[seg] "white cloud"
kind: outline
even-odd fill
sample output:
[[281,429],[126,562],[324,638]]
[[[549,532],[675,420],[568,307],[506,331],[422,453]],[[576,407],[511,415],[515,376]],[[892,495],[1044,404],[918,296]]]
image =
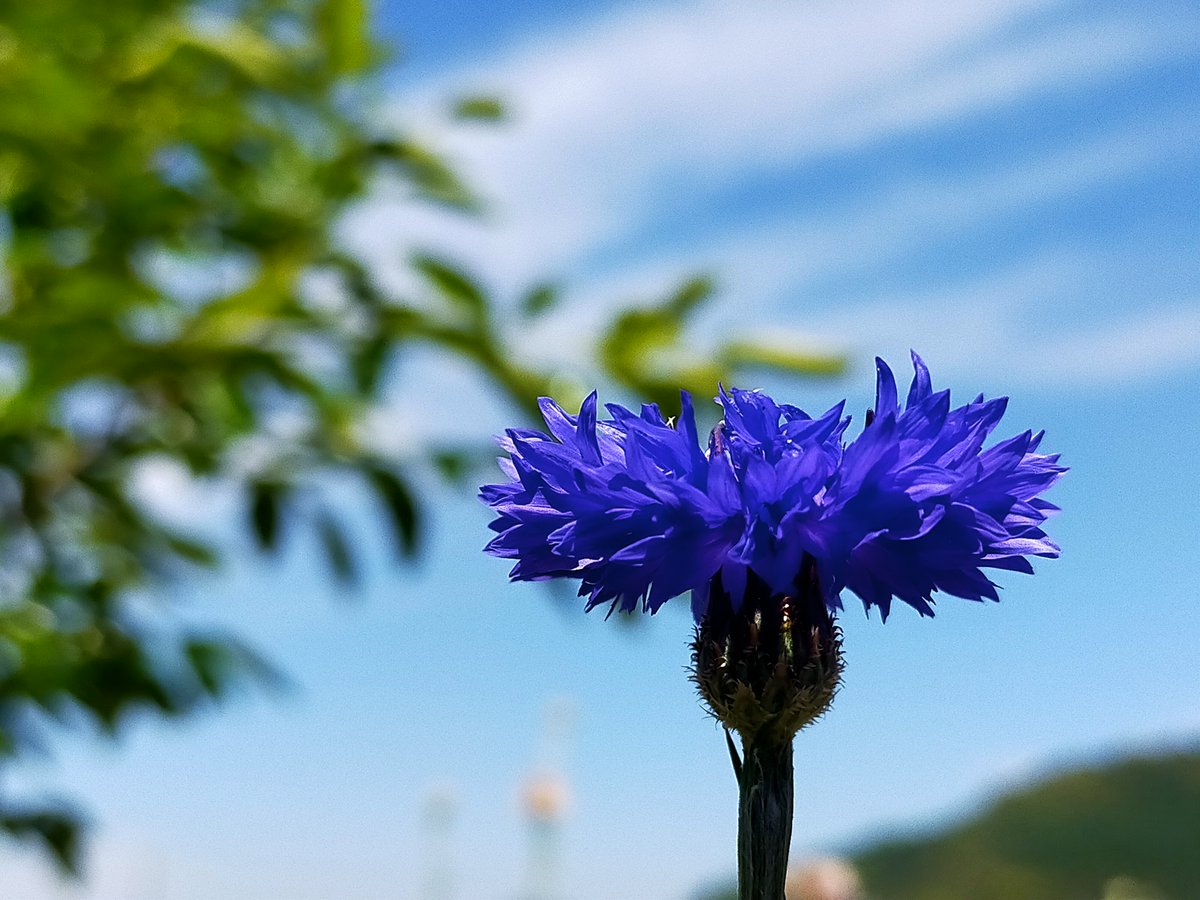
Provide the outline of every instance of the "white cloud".
[[1045,376],[1081,384],[1142,380],[1146,377],[1200,367],[1200,302],[1185,308],[1167,308],[1140,312],[1137,316],[1087,327],[1043,342],[1031,348],[1030,356],[1036,352],[1036,361],[1030,360]]
[[[927,128],[997,111],[1022,99],[1103,80],[1196,47],[1146,17],[1083,18],[1054,0],[990,0],[932,8],[915,0],[871,0],[860,4],[765,2],[753,12],[715,0],[631,9],[548,35],[422,86],[396,114],[400,121],[416,119],[493,203],[493,211],[482,223],[386,201],[365,207],[346,229],[353,243],[377,260],[392,290],[411,296],[413,285],[396,252],[417,237],[472,264],[504,298],[544,275],[566,277],[575,301],[558,317],[539,323],[530,343],[542,360],[578,358],[581,331],[602,321],[614,304],[665,289],[683,272],[710,267],[728,287],[726,311],[763,309],[763,299],[797,294],[814,279],[900,261],[917,247],[1117,181],[1168,158],[1197,133],[1190,120],[1147,123],[1136,118],[1081,143],[1018,151],[995,170],[976,165],[957,175],[893,181],[874,197],[848,192],[833,202],[735,219],[689,247],[671,250],[655,236],[603,266],[584,267],[607,247],[649,232],[675,206],[667,191],[703,193]],[[1029,305],[1046,296],[1044,284],[1005,294],[1004,272],[975,284],[932,287],[918,297],[883,296],[845,310],[798,310],[806,329],[855,348],[874,338],[888,346],[925,324],[919,346],[944,346],[951,361],[975,362],[990,350],[1010,361],[1021,357]],[[495,89],[512,100],[516,121],[498,129],[446,129],[431,112],[448,96],[475,88]],[[1185,364],[1187,352],[1154,355],[1148,367],[1121,370],[1127,376]],[[1026,369],[1067,385],[1078,378],[1070,367],[1060,364]],[[1045,259],[1032,259],[1014,266],[1042,277]]]
[[706,248],[738,284],[752,284],[758,293],[770,289],[763,277],[774,279],[775,287],[857,266],[892,262],[930,242],[966,232],[974,226],[1048,207],[1081,192],[1111,184],[1167,159],[1185,140],[1200,138],[1200,132],[1190,116],[1151,130],[1140,124],[1095,139],[1025,158],[1004,168],[949,177],[914,179],[899,182],[864,206],[844,212],[813,211],[786,219],[776,218],[742,230],[722,245]]
[[1065,293],[1073,293],[1090,263],[1086,254],[1042,256],[980,281],[966,281],[912,294],[877,298],[849,309],[819,313],[809,318],[808,333],[851,349],[858,357],[879,354],[892,361],[905,360],[910,347],[929,358],[943,377],[984,371],[1000,373],[1004,384],[1063,389],[1110,386],[1153,379],[1200,367],[1200,302],[1177,302],[1152,306],[1101,321],[1070,318],[1048,315]]
[[382,256],[410,235],[436,234],[442,245],[468,252],[505,288],[515,289],[528,278],[577,264],[581,256],[650,218],[674,183],[698,189],[774,166],[789,165],[994,107],[1038,90],[1119,70],[1164,49],[1161,36],[1150,24],[1112,23],[1009,38],[1005,31],[1054,5],[1046,0],[992,0],[930,8],[914,0],[884,0],[850,5],[831,2],[763,3],[749,16],[744,8],[711,1],[634,9],[571,32],[549,34],[504,56],[425,85],[400,113],[401,120],[462,89],[486,87],[511,98],[517,121],[501,129],[446,129],[426,114],[424,129],[494,201],[495,215],[485,228],[398,206],[377,207],[356,230],[358,239],[374,245]]
[[[1162,248],[1134,247],[1119,253],[1110,247],[1041,253],[976,278],[932,286],[919,292],[864,297],[848,304],[813,303],[805,284],[866,265],[887,266],[930,244],[953,239],[984,222],[992,223],[1036,209],[1048,208],[1079,191],[1115,183],[1170,156],[1184,135],[1197,133],[1194,125],[1187,119],[1150,131],[1139,125],[1077,145],[1060,148],[996,172],[903,182],[863,205],[833,215],[821,209],[762,220],[705,244],[658,255],[649,262],[588,283],[571,309],[537,324],[527,335],[541,361],[579,356],[614,304],[652,296],[703,260],[719,273],[724,284],[724,321],[711,316],[698,336],[711,339],[730,322],[774,322],[817,345],[843,347],[855,353],[906,353],[909,346],[940,351],[939,362],[946,369],[971,368],[986,358],[1021,380],[1029,378],[1045,384],[1078,385],[1081,376],[1054,355],[1023,359],[1031,322],[1041,305],[1067,302],[1082,291],[1096,290],[1097,271],[1131,265],[1150,252],[1162,256]],[[1191,358],[1180,352],[1151,353],[1133,367],[1098,366],[1088,377],[1112,380],[1150,376],[1184,366]],[[1097,333],[1121,332],[1129,322],[1096,324]],[[1094,311],[1113,305],[1100,295]]]

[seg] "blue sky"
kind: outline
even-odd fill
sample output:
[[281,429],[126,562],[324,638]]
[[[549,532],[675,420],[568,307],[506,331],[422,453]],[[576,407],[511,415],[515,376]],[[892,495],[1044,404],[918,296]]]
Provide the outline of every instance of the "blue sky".
[[[730,329],[847,352],[852,370],[839,382],[774,381],[760,385],[813,411],[847,396],[854,411],[871,403],[871,357],[880,352],[900,367],[913,346],[955,395],[1011,394],[1005,433],[1040,427],[1073,471],[1053,492],[1065,511],[1050,529],[1065,553],[1032,578],[1006,577],[999,606],[945,599],[932,622],[898,610],[885,626],[851,608],[843,618],[849,673],[833,713],[798,740],[796,857],[838,848],[897,823],[934,822],[1055,761],[1188,739],[1199,734],[1196,601],[1200,412],[1200,122],[1200,13],[1194,4],[983,0],[936,9],[911,1],[700,3],[495,4],[406,2],[378,9],[379,27],[406,40],[411,66],[395,73],[387,119],[410,125],[453,157],[490,202],[484,222],[461,221],[380,198],[347,221],[345,236],[399,290],[409,277],[393,262],[412,234],[469,262],[502,298],[549,274],[569,285],[564,310],[513,341],[525,354],[586,379],[591,369],[580,335],[620,303],[660,292],[695,269],[716,273],[723,291],[693,332],[699,347]],[[0,848],[0,894],[60,898],[420,898],[429,852],[421,827],[422,799],[446,784],[460,800],[451,853],[461,900],[516,897],[528,854],[518,800],[523,780],[546,752],[539,736],[544,705],[567,696],[576,712],[564,759],[573,797],[562,837],[564,895],[581,900],[683,900],[701,883],[733,872],[735,792],[720,734],[699,709],[684,675],[689,627],[685,604],[631,630],[583,613],[536,586],[505,584],[505,564],[480,555],[487,515],[468,496],[437,488],[431,554],[415,569],[397,568],[380,549],[360,599],[339,601],[313,548],[298,539],[278,564],[242,557],[229,573],[179,586],[179,615],[227,625],[261,645],[295,680],[286,697],[248,696],[182,728],[135,727],[115,748],[82,740],[16,777],[82,797],[97,817],[93,877],[85,888],[57,886],[36,862]],[[487,436],[514,417],[469,371],[417,354],[403,360],[379,433],[398,448],[439,435]],[[447,125],[442,99],[474,89],[499,90],[513,111],[502,129]],[[196,504],[190,488],[162,472],[146,498],[176,516]],[[375,547],[373,510],[349,491],[343,502],[362,519],[363,546]]]

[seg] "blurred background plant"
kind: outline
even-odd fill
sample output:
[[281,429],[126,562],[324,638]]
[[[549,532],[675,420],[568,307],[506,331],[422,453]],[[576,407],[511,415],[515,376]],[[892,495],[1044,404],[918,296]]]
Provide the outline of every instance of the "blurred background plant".
[[[378,73],[392,51],[371,38],[366,0],[117,0],[101,5],[75,0],[0,3],[0,658],[0,753],[11,759],[46,746],[60,726],[87,722],[114,733],[136,709],[167,717],[188,716],[246,675],[275,679],[270,664],[232,635],[174,625],[164,591],[191,567],[221,564],[221,542],[163,520],[143,501],[146,478],[166,470],[240,498],[251,539],[266,552],[278,547],[287,522],[314,529],[334,576],[348,587],[358,572],[353,543],[329,499],[332,475],[357,479],[378,498],[401,558],[421,552],[423,515],[415,471],[462,475],[484,448],[418,446],[402,458],[379,449],[368,428],[397,354],[419,343],[470,362],[514,405],[533,414],[539,394],[581,395],[584,376],[602,375],[670,408],[680,385],[704,394],[732,370],[759,367],[808,374],[835,374],[842,360],[736,338],[699,355],[683,341],[687,319],[712,293],[709,280],[692,278],[662,300],[618,310],[597,337],[589,372],[552,372],[524,361],[521,328],[554,308],[559,292],[539,283],[521,297],[496,298],[461,267],[407,234],[396,238],[421,286],[420,296],[395,296],[336,237],[340,218],[382,181],[411,201],[473,214],[481,204],[437,152],[411,136],[373,126]],[[42,842],[68,870],[78,859],[78,814],[68,805],[25,805],[9,798],[0,809],[0,829]],[[500,101],[482,95],[448,100],[447,116],[489,122],[504,118]]]
[[[1193,852],[1200,825],[1200,754],[1194,747],[1158,755],[1107,760],[1048,775],[1034,783],[1000,791],[965,818],[937,828],[909,829],[907,834],[887,833],[851,849],[844,860],[801,862],[788,886],[788,900],[957,900],[968,897],[983,900],[1059,900],[1070,897],[1104,900],[1183,900],[1193,895],[1200,878],[1200,858]],[[736,888],[730,885],[701,894],[696,900],[735,900]]]

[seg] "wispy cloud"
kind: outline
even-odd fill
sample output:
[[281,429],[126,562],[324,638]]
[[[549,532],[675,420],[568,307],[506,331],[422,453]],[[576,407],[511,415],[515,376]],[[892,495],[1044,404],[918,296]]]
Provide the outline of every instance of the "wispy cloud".
[[523,278],[549,268],[568,267],[595,244],[633,229],[662,202],[660,184],[686,173],[689,183],[735,182],[749,171],[802,161],[992,108],[1032,92],[1122,69],[1164,49],[1158,29],[1132,20],[1009,38],[1010,30],[1055,6],[1046,0],[991,0],[938,7],[935,15],[915,0],[877,0],[865,4],[763,3],[752,16],[729,4],[710,2],[629,11],[573,32],[547,35],[503,57],[430,83],[403,107],[405,116],[465,87],[496,89],[512,100],[516,122],[504,129],[462,132],[436,127],[430,117],[426,129],[467,171],[498,210],[492,228],[442,226],[447,238],[486,255],[492,273]]
[[847,344],[863,354],[878,353],[892,360],[903,360],[912,346],[937,363],[941,374],[996,372],[1007,387],[1019,384],[1044,388],[1097,388],[1145,381],[1200,368],[1200,308],[1166,307],[1076,328],[1043,330],[1031,329],[1019,302],[972,304],[971,315],[964,315],[960,299],[935,298],[915,303],[886,302],[870,306],[850,320],[814,322],[813,333],[821,335],[855,335]]
[[[351,241],[383,264],[382,275],[396,291],[411,292],[412,284],[394,251],[417,236],[474,264],[503,296],[546,274],[567,277],[578,299],[564,319],[541,324],[544,353],[575,351],[581,322],[598,321],[613,302],[665,287],[681,272],[709,266],[724,278],[736,308],[778,312],[789,294],[802,297],[812,281],[887,266],[922,248],[984,223],[1022,215],[1121,180],[1167,160],[1198,136],[1190,118],[1165,123],[1128,119],[1079,140],[1022,149],[993,165],[968,165],[953,175],[899,176],[870,198],[848,191],[815,204],[803,200],[733,218],[684,247],[670,228],[671,190],[699,195],[731,188],[763,175],[886,144],[888,140],[1000,112],[1030,98],[1091,86],[1100,90],[1113,78],[1195,50],[1195,41],[1147,17],[1080,14],[1079,8],[1057,0],[986,0],[931,9],[915,0],[759,4],[753,16],[730,4],[710,1],[632,9],[548,35],[425,85],[398,108],[401,121],[418,120],[492,201],[493,213],[483,222],[464,221],[386,201],[367,207],[347,225]],[[961,313],[967,296],[975,328],[954,346],[977,360],[977,344],[1019,340],[1019,330],[1002,326],[1015,306],[1011,296],[991,309],[979,297],[1005,281],[1004,267],[1037,271],[1043,261],[999,259],[968,295],[952,294],[957,285],[929,285],[918,300],[907,301],[892,290],[843,310],[804,309],[805,326],[854,346],[879,333],[878,322],[926,323],[946,334],[945,315]],[[496,89],[512,100],[514,123],[501,129],[457,131],[436,124],[432,111],[442,98],[468,88]],[[597,268],[596,254],[615,245],[623,249]],[[1053,370],[1064,384],[1076,376],[1061,364]],[[1154,359],[1189,359],[1183,352]]]
[[1091,326],[1047,340],[1040,341],[1028,349],[1031,358],[1036,352],[1036,365],[1045,375],[1080,384],[1096,384],[1142,380],[1147,377],[1200,367],[1200,300],[1185,308],[1166,308],[1139,312],[1138,315]]

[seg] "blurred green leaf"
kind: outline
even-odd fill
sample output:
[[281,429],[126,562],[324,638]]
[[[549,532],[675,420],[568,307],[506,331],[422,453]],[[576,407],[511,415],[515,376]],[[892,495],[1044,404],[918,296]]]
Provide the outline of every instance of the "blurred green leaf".
[[742,339],[730,341],[722,346],[722,354],[725,366],[730,369],[758,368],[803,375],[838,375],[845,371],[845,356],[821,351],[806,351],[770,342]]
[[330,71],[340,75],[350,75],[362,71],[370,61],[372,44],[368,36],[369,10],[366,0],[323,0],[320,5],[318,24],[329,58]]
[[319,516],[316,522],[317,532],[327,559],[337,580],[344,585],[352,585],[358,582],[358,571],[356,561],[349,541],[341,525],[327,510]]
[[456,118],[464,120],[492,122],[503,121],[508,114],[503,103],[498,97],[481,95],[460,98],[454,104],[453,111]]
[[441,295],[466,311],[476,320],[481,320],[486,313],[488,306],[487,297],[480,286],[452,264],[427,254],[419,253],[413,255],[411,262],[413,266]]
[[193,564],[205,567],[214,567],[218,561],[218,556],[213,547],[208,544],[183,535],[164,530],[163,538],[172,553],[184,560]]
[[431,460],[438,471],[445,479],[452,481],[461,481],[467,474],[471,467],[473,454],[465,450],[455,450],[443,449],[431,451]]
[[233,19],[208,17],[203,20],[206,27],[178,26],[164,39],[168,44],[174,43],[181,47],[191,47],[213,55],[255,82],[264,85],[276,84],[288,76],[289,62],[286,51],[245,24]]
[[544,283],[535,286],[524,295],[520,302],[520,310],[526,317],[533,317],[553,309],[560,299],[561,295],[559,288],[555,285],[548,283]]
[[[200,688],[202,697],[217,699],[224,697],[233,685],[248,677],[261,685],[277,688],[284,686],[285,681],[278,671],[254,651],[235,639],[227,636],[190,636],[183,642],[183,653],[192,674]],[[193,696],[188,699],[194,702],[201,697]]]
[[419,523],[420,513],[415,499],[409,487],[398,474],[386,468],[379,467],[369,470],[369,479],[388,515],[396,538],[397,547],[402,556],[413,558],[419,550],[421,537]]
[[378,391],[389,354],[393,347],[393,341],[391,335],[381,335],[364,342],[351,358],[351,366],[357,389],[366,396],[375,396]]
[[36,841],[47,849],[64,875],[79,875],[80,826],[75,813],[58,809],[20,810],[0,809],[0,830],[15,838],[25,841]]
[[711,300],[715,289],[711,279],[701,276],[687,279],[664,300],[624,310],[616,315],[604,332],[600,346],[601,359],[608,371],[641,396],[652,398],[666,411],[677,412],[679,408],[678,390],[684,389],[699,397],[712,395],[718,382],[728,383],[749,369],[765,369],[809,376],[839,374],[844,368],[844,357],[832,353],[793,349],[763,340],[734,336],[705,351],[688,345],[686,330],[690,317]]
[[662,302],[625,310],[618,314],[605,331],[600,344],[601,359],[607,369],[639,395],[659,404],[664,410],[678,412],[680,388],[700,394],[711,391],[724,372],[716,361],[697,361],[697,355],[683,345],[682,336],[689,315],[712,296],[714,286],[710,278],[697,276],[686,280]]
[[411,182],[413,187],[422,198],[463,211],[476,211],[479,206],[478,201],[457,174],[434,152],[410,140],[387,140],[370,143],[367,148],[371,157],[394,163]]
[[271,480],[260,480],[251,484],[251,498],[250,511],[252,528],[260,547],[267,550],[277,549],[286,491],[285,486],[279,482]]

